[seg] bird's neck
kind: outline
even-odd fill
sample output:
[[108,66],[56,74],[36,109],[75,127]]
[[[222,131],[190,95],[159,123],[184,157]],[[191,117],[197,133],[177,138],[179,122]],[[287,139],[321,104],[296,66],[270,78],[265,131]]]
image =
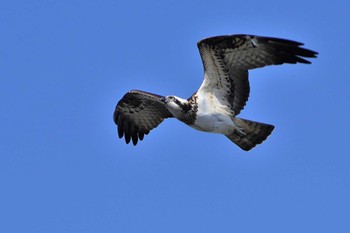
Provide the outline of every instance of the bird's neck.
[[182,110],[181,112],[176,118],[185,123],[189,125],[193,125],[196,118],[197,106],[196,102],[196,98],[194,98],[194,95],[187,100],[182,102],[180,106]]

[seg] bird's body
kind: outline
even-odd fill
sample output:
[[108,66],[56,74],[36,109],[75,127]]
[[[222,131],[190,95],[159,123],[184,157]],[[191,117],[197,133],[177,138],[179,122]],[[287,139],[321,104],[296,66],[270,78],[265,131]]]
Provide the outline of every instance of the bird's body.
[[[235,129],[235,125],[232,119],[232,118],[226,109],[218,107],[219,108],[210,108],[212,107],[206,105],[206,107],[201,108],[201,104],[200,103],[198,108],[202,110],[197,112],[196,120],[195,120],[194,124],[190,126],[198,130],[206,132],[210,132],[215,133],[227,135],[233,133],[234,129]],[[212,111],[209,114],[208,111]]]
[[[218,101],[212,96],[207,96],[210,98],[198,98],[196,95],[196,105],[197,107],[195,119],[194,121],[189,123],[188,125],[198,130],[206,132],[210,132],[214,133],[225,134],[229,133],[233,130],[234,124],[230,116],[232,116],[232,111],[226,106],[220,105]],[[174,117],[181,120],[181,114],[182,113],[178,114],[179,111],[173,110],[172,106],[167,105],[169,110]],[[183,121],[186,123],[186,120]]]
[[311,63],[301,57],[315,57],[317,53],[300,47],[301,43],[283,39],[245,35],[230,35],[207,38],[197,43],[204,66],[204,80],[199,89],[188,99],[172,96],[165,97],[150,93],[134,90],[129,92],[118,102],[114,115],[114,120],[118,127],[118,133],[120,138],[124,136],[127,143],[132,139],[134,145],[153,129],[161,123],[164,119],[173,117],[200,131],[223,134],[244,150],[249,150],[266,139],[275,127],[271,125],[247,120],[236,117],[244,107],[248,99],[250,90],[248,75],[248,70],[269,65],[276,65],[286,63]]

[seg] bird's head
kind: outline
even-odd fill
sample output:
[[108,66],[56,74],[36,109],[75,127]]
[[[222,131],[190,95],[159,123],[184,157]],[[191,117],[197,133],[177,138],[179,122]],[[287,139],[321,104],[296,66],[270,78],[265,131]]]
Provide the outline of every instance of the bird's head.
[[164,102],[168,110],[176,117],[177,117],[186,113],[191,109],[191,105],[189,104],[188,100],[175,96],[168,96],[160,98],[163,103]]

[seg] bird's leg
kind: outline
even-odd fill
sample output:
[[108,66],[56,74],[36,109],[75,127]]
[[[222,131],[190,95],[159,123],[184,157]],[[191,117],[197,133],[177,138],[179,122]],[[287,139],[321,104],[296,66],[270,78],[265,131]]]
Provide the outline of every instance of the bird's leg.
[[244,129],[240,127],[236,127],[234,130],[233,134],[237,135],[238,137],[243,138],[246,136],[246,133],[244,133]]
[[246,129],[238,124],[239,123],[238,120],[240,119],[233,117],[231,117],[232,120],[235,126],[233,134],[237,135],[238,137],[243,138],[246,136],[245,130]]

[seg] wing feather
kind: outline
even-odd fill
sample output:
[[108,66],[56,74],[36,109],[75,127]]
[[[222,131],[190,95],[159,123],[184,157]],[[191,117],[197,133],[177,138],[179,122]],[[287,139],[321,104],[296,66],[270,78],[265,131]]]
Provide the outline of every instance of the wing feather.
[[132,90],[125,94],[122,99],[118,103],[113,114],[114,121],[118,127],[118,135],[120,139],[124,136],[127,145],[131,140],[135,146],[139,140],[143,140],[144,136],[148,134],[152,129],[156,127],[166,118],[173,117],[166,107],[164,103],[160,100],[162,96],[142,91]]
[[[204,67],[205,73],[205,78],[198,92],[204,91],[214,93],[218,99],[220,99],[223,105],[228,105],[234,112],[236,116],[244,107],[248,99],[250,90],[248,76],[248,70],[262,67],[270,65],[278,65],[286,63],[294,64],[299,63],[309,64],[310,62],[303,58],[311,58],[316,57],[317,52],[300,47],[304,44],[298,42],[289,40],[269,37],[265,37],[249,35],[230,35],[228,36],[219,36],[207,38],[198,42],[198,46]],[[221,100],[226,98],[226,101]]]

